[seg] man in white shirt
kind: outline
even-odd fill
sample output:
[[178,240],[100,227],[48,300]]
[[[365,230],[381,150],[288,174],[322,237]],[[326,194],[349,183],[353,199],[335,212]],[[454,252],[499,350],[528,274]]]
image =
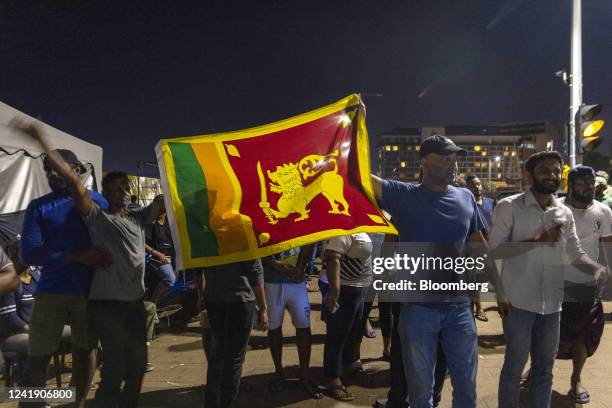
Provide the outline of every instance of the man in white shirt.
[[529,398],[530,407],[545,408],[550,406],[552,382],[552,370],[558,348],[561,304],[563,300],[563,282],[565,265],[574,264],[592,275],[601,284],[606,277],[606,269],[595,263],[585,254],[578,241],[573,214],[569,209],[553,196],[561,184],[562,159],[558,152],[540,152],[531,156],[524,164],[531,187],[527,192],[509,197],[500,201],[494,210],[489,237],[491,256],[504,259],[502,279],[508,297],[513,306],[512,312],[502,320],[506,345],[506,353],[499,384],[499,408],[516,408],[519,404],[521,374],[530,353],[532,360],[532,365]]
[[[578,268],[572,267],[565,272],[566,292],[561,314],[560,344],[557,359],[573,359],[573,370],[571,378],[571,388],[567,394],[577,403],[590,403],[590,395],[581,383],[581,372],[588,357],[592,356],[598,347],[604,326],[603,308],[599,299],[599,294],[593,277]],[[560,200],[571,210],[574,216],[578,238],[583,249],[591,259],[598,261],[605,257],[608,265],[612,258],[609,251],[612,238],[612,210],[606,205],[594,200],[596,175],[593,168],[586,166],[577,166],[568,174],[568,197]],[[604,250],[604,255],[600,254],[600,242]]]

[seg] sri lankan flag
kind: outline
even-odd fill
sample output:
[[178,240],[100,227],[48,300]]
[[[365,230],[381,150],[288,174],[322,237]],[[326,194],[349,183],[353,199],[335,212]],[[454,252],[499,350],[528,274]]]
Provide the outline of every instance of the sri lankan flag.
[[364,112],[358,95],[352,95],[336,103],[283,121],[254,128],[225,133],[161,140],[156,149],[169,219],[176,248],[179,268],[189,268],[215,265],[263,257],[295,247],[338,236],[359,232],[397,233],[395,228],[382,215],[376,203],[370,177],[369,148]]

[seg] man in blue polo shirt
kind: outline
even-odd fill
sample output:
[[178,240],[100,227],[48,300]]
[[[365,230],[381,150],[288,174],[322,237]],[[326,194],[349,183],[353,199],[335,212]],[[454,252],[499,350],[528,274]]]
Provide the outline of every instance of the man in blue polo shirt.
[[[423,179],[421,184],[411,184],[389,180],[384,180],[372,175],[373,186],[379,205],[390,213],[399,232],[400,240],[409,256],[420,256],[424,251],[426,256],[455,260],[465,256],[465,241],[479,245],[482,252],[485,244],[482,232],[484,225],[473,197],[469,190],[452,186],[456,171],[457,156],[467,153],[444,136],[433,135],[422,142],[419,153]],[[453,383],[453,407],[464,408],[476,406],[477,337],[476,328],[470,308],[470,298],[466,292],[448,292],[420,293],[418,301],[402,304],[398,329],[401,341],[402,356],[410,406],[416,408],[429,408],[433,406],[432,391],[438,344],[438,340],[443,350]],[[421,267],[416,276],[438,282],[458,282],[463,278],[458,271],[437,269],[424,271]],[[506,299],[496,274],[490,274],[502,300]],[[502,313],[506,312],[507,304],[502,302]]]
[[[30,353],[27,364],[25,386],[40,387],[45,386],[47,366],[51,355],[58,349],[64,325],[68,323],[71,327],[74,384],[76,388],[76,401],[80,406],[84,405],[95,368],[95,357],[92,352],[97,346],[97,339],[88,325],[87,299],[92,279],[93,268],[105,266],[112,262],[111,256],[101,249],[92,248],[88,231],[70,195],[68,184],[56,171],[52,170],[46,157],[44,164],[47,179],[52,192],[32,201],[26,211],[20,244],[21,258],[26,264],[42,266],[41,276],[34,302],[30,324]],[[59,149],[57,151],[69,164],[74,174],[81,175],[85,169],[75,154],[71,150]],[[107,201],[96,192],[89,191],[89,195],[101,206],[107,207]]]

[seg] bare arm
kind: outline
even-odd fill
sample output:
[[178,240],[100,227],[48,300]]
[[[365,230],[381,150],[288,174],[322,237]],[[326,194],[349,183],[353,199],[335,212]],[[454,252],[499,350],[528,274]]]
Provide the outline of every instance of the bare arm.
[[26,135],[38,143],[43,149],[47,155],[51,169],[57,172],[57,174],[67,181],[73,199],[81,214],[85,216],[90,213],[93,203],[78,175],[68,163],[55,151],[50,148],[45,139],[42,129],[38,124],[34,123],[27,124],[13,119],[11,126],[16,130]]
[[325,306],[331,311],[334,309],[336,302],[339,296],[340,288],[340,260],[342,255],[336,251],[326,250],[324,254],[325,264],[329,285],[329,290]]
[[378,202],[382,201],[382,179],[377,176],[373,174],[371,174],[371,181],[376,199],[377,199]]
[[158,251],[152,247],[145,243],[145,251],[150,254],[154,257],[162,264],[166,264],[170,263],[170,261],[166,255],[159,251]]
[[267,330],[268,321],[267,314],[267,305],[265,295],[264,286],[263,282],[252,289],[254,293],[260,310],[259,315],[259,330],[263,331]]

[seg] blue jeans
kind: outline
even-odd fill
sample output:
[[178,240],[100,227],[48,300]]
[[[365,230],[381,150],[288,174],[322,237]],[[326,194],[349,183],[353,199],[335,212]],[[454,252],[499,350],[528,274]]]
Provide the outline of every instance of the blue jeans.
[[521,375],[530,353],[532,360],[530,375],[529,396],[529,406],[533,408],[544,408],[549,407],[551,402],[552,371],[559,345],[560,313],[543,315],[516,308],[513,308],[509,316],[502,320],[506,347],[504,363],[500,377],[498,398],[500,408],[513,408],[519,405]]
[[400,335],[404,366],[408,389],[408,394],[411,408],[433,408],[433,389],[438,347],[439,341],[450,373],[453,387],[453,408],[476,408],[477,336],[476,327],[469,303],[449,303],[432,306],[406,303],[402,305],[398,330]]

